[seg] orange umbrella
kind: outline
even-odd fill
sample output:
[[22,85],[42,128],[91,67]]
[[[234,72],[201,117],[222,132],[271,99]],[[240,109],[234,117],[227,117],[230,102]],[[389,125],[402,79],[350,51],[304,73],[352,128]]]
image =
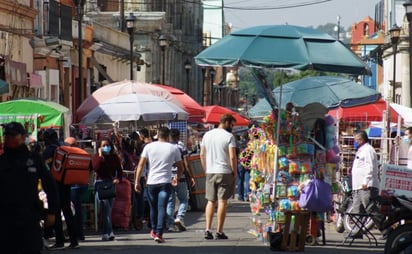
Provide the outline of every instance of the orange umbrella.
[[178,89],[170,86],[165,85],[155,84],[155,85],[164,89],[168,91],[182,104],[182,108],[187,112],[189,113],[189,117],[192,118],[203,118],[205,115],[205,111],[203,107],[191,97],[189,95]]
[[209,106],[205,106],[203,107],[205,111],[206,115],[205,116],[201,121],[205,123],[218,124],[220,123],[220,119],[223,114],[230,114],[235,117],[236,121],[235,125],[238,126],[247,126],[250,122],[250,120],[231,110],[227,108],[221,106],[215,105],[211,105]]

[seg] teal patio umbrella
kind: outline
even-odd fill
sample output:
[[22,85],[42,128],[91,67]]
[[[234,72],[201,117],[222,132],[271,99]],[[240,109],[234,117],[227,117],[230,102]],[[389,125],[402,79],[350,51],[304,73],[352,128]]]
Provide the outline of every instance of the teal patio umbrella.
[[198,54],[195,58],[196,64],[203,66],[237,66],[279,68],[292,68],[301,70],[308,69],[312,69],[322,71],[353,74],[362,75],[371,73],[367,66],[359,57],[343,44],[339,41],[327,34],[310,28],[288,25],[265,25],[247,28],[231,33]]
[[351,107],[375,102],[382,96],[379,92],[375,90],[357,83],[346,78],[335,76],[318,76],[316,77],[310,77],[287,83],[273,90],[276,99],[280,100],[280,93],[282,88],[282,104],[281,106],[283,109],[288,102],[292,102],[297,106],[302,107],[313,102],[318,102],[329,108],[334,108],[339,106],[346,107]]

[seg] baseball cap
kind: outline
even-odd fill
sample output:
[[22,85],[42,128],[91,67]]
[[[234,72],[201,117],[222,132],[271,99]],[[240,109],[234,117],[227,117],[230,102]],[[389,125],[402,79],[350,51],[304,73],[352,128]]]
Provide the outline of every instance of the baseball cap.
[[27,133],[25,129],[21,123],[15,122],[11,122],[5,125],[4,126],[4,135],[9,135],[13,136],[21,134],[22,135],[28,134]]

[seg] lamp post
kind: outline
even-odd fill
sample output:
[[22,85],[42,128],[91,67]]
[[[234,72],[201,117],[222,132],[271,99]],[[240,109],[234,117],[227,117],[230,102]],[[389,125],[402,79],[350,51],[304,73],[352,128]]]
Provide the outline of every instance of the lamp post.
[[82,23],[84,12],[84,10],[85,0],[74,0],[74,4],[76,5],[77,16],[78,22],[78,61],[79,81],[79,94],[78,92],[79,98],[78,102],[80,106],[84,96],[82,95],[84,94],[83,87],[83,69],[82,65],[83,61],[83,47],[82,42],[83,38],[82,33]]
[[129,36],[130,46],[130,80],[133,80],[133,51],[134,33],[134,23],[136,19],[136,18],[133,13],[130,13],[128,17],[126,19],[126,25]]
[[405,8],[406,12],[406,16],[409,23],[408,28],[409,26],[409,95],[409,105],[405,105],[411,107],[412,105],[412,80],[412,34],[412,0],[407,0],[403,5]]
[[186,83],[185,92],[188,93],[189,93],[189,74],[192,67],[191,65],[191,61],[188,59],[186,59],[184,63],[184,67],[186,72]]
[[209,72],[210,76],[210,95],[211,101],[210,99],[211,104],[209,105],[213,105],[214,104],[214,100],[213,96],[214,96],[213,92],[214,88],[214,80],[216,72],[214,68],[212,68],[214,67],[210,68]]
[[395,92],[396,86],[396,61],[397,45],[399,41],[401,28],[399,27],[395,24],[389,31],[391,40],[393,55],[393,70],[392,91],[392,99],[387,101],[386,107],[387,113],[387,136],[388,140],[387,145],[387,156],[388,154],[387,160],[389,161],[390,157],[391,139],[391,129],[390,125],[391,119],[390,105],[390,101],[395,102],[396,90]]
[[341,17],[339,14],[337,17],[337,39],[339,42],[340,38],[340,23]]
[[202,66],[201,68],[202,76],[202,83],[201,96],[201,100],[202,104],[200,105],[204,106],[207,105],[207,100],[205,92],[205,77],[206,67]]
[[159,36],[159,45],[162,52],[162,84],[165,84],[165,48],[166,48],[168,44],[167,37],[163,34]]
[[396,62],[397,46],[400,38],[400,34],[401,28],[395,24],[389,31],[390,35],[393,53],[393,72],[392,91],[392,102],[396,103],[396,90],[395,92],[396,87],[395,82],[396,84]]

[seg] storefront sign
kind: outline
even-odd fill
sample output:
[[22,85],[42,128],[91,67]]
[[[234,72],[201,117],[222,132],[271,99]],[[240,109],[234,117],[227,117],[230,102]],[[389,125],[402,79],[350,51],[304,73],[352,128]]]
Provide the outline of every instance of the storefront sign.
[[398,195],[412,196],[412,170],[405,167],[389,164],[384,164],[382,170],[380,186],[380,196],[395,196],[393,195],[400,196]]

